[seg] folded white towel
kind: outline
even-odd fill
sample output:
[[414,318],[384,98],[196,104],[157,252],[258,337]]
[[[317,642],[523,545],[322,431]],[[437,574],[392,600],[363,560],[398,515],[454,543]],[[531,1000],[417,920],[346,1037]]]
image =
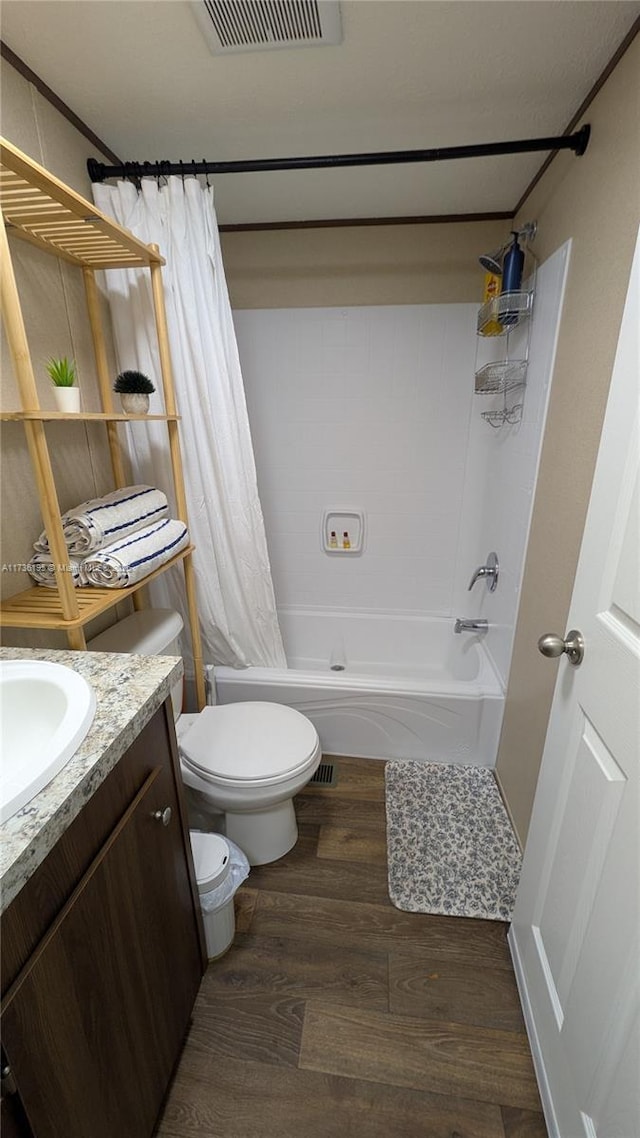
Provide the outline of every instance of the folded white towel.
[[[82,503],[62,516],[63,531],[67,548],[72,555],[84,556],[146,527],[166,517],[168,513],[167,498],[163,492],[150,486],[137,485],[119,489],[101,498],[90,500]],[[37,552],[49,553],[49,545],[45,531],[33,545]]]
[[[27,566],[27,571],[38,584],[50,588],[56,588],[56,580],[53,560],[47,553],[35,552]],[[81,560],[70,556],[65,570],[71,574],[74,587],[86,585],[87,581]]]
[[90,585],[113,588],[122,588],[135,584],[174,556],[189,544],[189,537],[186,525],[182,521],[168,519],[147,527],[124,540],[109,545],[85,558],[82,568]]

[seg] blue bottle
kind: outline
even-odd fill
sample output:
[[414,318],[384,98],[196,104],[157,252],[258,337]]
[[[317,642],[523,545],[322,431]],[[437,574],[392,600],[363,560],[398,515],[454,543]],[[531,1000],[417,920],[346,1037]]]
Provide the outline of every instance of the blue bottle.
[[525,256],[523,251],[518,244],[518,232],[512,232],[513,242],[505,255],[503,265],[503,273],[502,292],[519,291],[522,281],[522,276]]
[[[519,291],[521,287],[525,255],[518,243],[518,233],[512,231],[513,242],[505,255],[503,265],[502,292],[506,293]],[[517,323],[519,312],[515,309],[501,314],[502,324],[512,324]]]

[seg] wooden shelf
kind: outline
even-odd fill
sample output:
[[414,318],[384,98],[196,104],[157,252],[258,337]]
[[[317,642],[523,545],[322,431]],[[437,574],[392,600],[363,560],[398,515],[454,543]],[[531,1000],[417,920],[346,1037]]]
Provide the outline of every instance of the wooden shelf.
[[[130,477],[118,422],[165,422],[176,515],[188,528],[188,512],[181,455],[176,401],[161,268],[165,263],[157,246],[144,244],[7,141],[0,138],[0,289],[3,317],[20,399],[20,409],[0,412],[0,420],[22,422],[53,564],[63,566],[69,559],[45,422],[104,422],[115,488],[127,487]],[[72,413],[42,409],[23,317],[7,232],[82,270],[101,411]],[[115,411],[109,361],[95,269],[144,268],[149,274],[165,414],[128,414]],[[86,650],[85,625],[130,596],[135,610],[144,607],[144,586],[176,564],[182,563],[191,640],[198,709],[205,705],[204,667],[197,607],[195,575],[191,555],[192,545],[130,588],[116,589],[93,587],[74,588],[70,574],[58,570],[55,590],[36,585],[0,603],[0,625],[16,628],[64,630],[70,649]]]
[[165,264],[164,260],[156,250],[137,239],[7,141],[0,142],[0,205],[8,232],[68,262],[91,269],[126,268]]
[[196,547],[190,544],[173,558],[132,586],[121,589],[105,588],[90,586],[75,589],[74,593],[77,598],[80,614],[77,618],[70,620],[64,619],[57,589],[40,586],[35,586],[13,596],[0,604],[1,624],[6,627],[60,629],[80,628],[101,614],[133,594],[193,552]]
[[101,421],[106,422],[117,421],[150,421],[179,422],[182,417],[178,415],[152,414],[130,414],[110,412],[87,412],[71,413],[41,409],[32,411],[13,411],[0,413],[0,421]]

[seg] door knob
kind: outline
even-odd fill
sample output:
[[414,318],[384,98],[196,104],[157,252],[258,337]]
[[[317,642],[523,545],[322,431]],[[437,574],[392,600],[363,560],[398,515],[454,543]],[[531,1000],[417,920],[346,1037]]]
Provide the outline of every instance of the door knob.
[[584,639],[578,630],[573,629],[568,632],[566,639],[552,633],[544,634],[538,641],[538,649],[544,657],[555,658],[565,654],[572,665],[578,665],[582,662],[584,655]]

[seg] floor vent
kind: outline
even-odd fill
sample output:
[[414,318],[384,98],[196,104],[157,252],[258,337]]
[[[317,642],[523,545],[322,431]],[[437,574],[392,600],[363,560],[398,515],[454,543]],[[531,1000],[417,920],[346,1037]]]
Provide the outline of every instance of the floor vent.
[[318,785],[334,787],[337,783],[337,773],[335,765],[332,763],[321,762],[310,781],[309,785]]
[[341,19],[338,0],[192,0],[191,5],[194,15],[212,53],[216,55],[250,51],[309,46],[320,46],[340,43],[342,39]]

